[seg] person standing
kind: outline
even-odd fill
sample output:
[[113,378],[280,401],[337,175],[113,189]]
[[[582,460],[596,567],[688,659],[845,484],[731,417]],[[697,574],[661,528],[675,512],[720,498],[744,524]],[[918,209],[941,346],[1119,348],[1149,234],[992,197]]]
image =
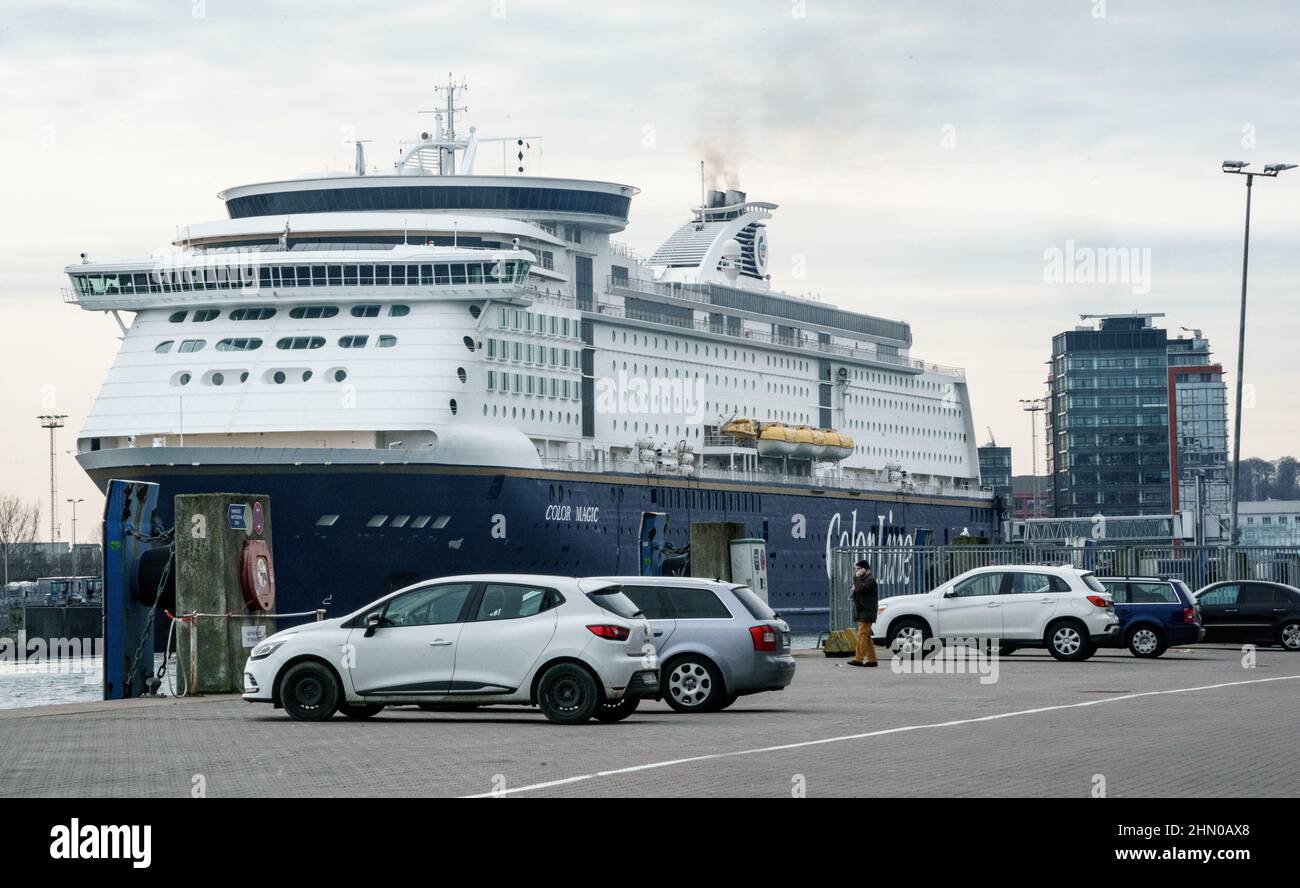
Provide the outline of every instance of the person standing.
[[856,564],[852,590],[854,617],[858,624],[858,630],[855,656],[848,661],[848,665],[858,667],[877,667],[877,658],[872,633],[879,606],[878,584],[866,560],[859,560]]

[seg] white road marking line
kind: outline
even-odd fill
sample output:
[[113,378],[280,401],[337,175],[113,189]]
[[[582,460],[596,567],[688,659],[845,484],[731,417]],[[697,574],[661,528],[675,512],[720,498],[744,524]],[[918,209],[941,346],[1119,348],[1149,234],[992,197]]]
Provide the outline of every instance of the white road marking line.
[[1068,704],[1061,704],[936,723],[902,726],[888,729],[750,749],[708,754],[601,771],[496,791],[469,795],[462,798],[489,798],[534,791],[601,778],[713,760],[781,751],[877,737],[920,730],[942,728],[1070,709],[1101,705],[1154,696],[1177,694],[1280,681],[1300,679],[1300,675],[1289,675],[1201,686],[1141,692]]

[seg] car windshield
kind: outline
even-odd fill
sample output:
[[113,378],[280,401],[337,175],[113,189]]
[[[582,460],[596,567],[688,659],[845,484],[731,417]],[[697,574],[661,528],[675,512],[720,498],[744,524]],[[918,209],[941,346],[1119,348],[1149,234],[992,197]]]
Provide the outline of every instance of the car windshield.
[[1099,581],[1092,572],[1082,574],[1083,581],[1089,590],[1101,593],[1105,593],[1109,590]]
[[772,620],[777,618],[776,614],[759,596],[746,586],[734,586],[731,590],[753,617],[758,620]]
[[587,597],[600,607],[622,618],[629,619],[642,616],[642,612],[637,606],[622,590],[621,586],[609,586],[587,592]]

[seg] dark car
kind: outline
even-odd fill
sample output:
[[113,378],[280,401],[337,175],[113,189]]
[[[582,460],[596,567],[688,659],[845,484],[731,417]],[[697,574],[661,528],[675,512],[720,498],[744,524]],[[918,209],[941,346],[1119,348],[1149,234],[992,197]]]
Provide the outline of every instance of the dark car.
[[1206,641],[1279,645],[1290,651],[1300,651],[1300,589],[1280,583],[1249,580],[1219,582],[1208,585],[1196,593],[1206,631]]
[[1190,589],[1178,579],[1152,577],[1127,577],[1123,578],[1099,578],[1113,598],[1116,616],[1120,623],[1119,638],[1134,656],[1145,658],[1159,657],[1170,645],[1191,644],[1202,640],[1205,634],[1199,610]]

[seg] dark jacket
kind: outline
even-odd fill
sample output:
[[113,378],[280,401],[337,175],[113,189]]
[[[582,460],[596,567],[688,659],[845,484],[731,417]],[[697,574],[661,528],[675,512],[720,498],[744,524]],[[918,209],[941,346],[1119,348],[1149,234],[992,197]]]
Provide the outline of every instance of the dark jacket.
[[863,577],[854,576],[852,594],[855,621],[874,623],[876,619],[879,603],[878,584],[873,574],[869,570]]

